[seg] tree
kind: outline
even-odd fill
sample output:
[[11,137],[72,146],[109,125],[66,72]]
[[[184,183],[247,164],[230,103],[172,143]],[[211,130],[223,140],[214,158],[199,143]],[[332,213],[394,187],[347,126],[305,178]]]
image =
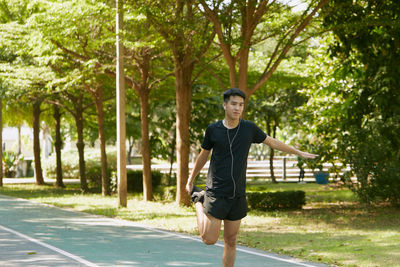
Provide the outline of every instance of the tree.
[[[130,72],[132,78],[127,78],[131,87],[133,88],[139,97],[140,103],[141,125],[141,138],[142,136],[141,148],[143,171],[143,192],[144,200],[147,201],[152,200],[153,196],[151,178],[151,158],[149,132],[149,100],[150,92],[156,84],[166,77],[165,75],[162,79],[154,79],[150,71],[151,64],[156,64],[160,53],[156,53],[154,49],[150,47],[142,47],[129,51],[133,58],[136,66],[136,68],[132,68],[132,72]],[[136,73],[140,73],[140,78],[138,79],[134,77]]]
[[12,60],[3,64],[2,69],[3,73],[0,74],[9,87],[8,94],[8,99],[12,99],[14,103],[19,103],[24,106],[32,108],[33,119],[32,121],[34,137],[34,146],[35,168],[36,183],[43,186],[44,182],[41,166],[39,133],[40,131],[40,122],[41,104],[48,93],[45,86],[49,80],[53,79],[53,73],[48,69],[39,65],[37,59],[31,52],[31,47],[27,46],[29,36],[27,29],[24,25],[13,23],[6,24],[5,30],[11,37],[12,42],[18,50]]
[[[275,0],[271,1],[266,0],[232,1],[227,2],[222,0],[209,1],[199,0],[199,8],[207,18],[208,20],[212,22],[218,38],[218,45],[221,50],[229,70],[230,87],[238,87],[246,93],[246,103],[250,96],[265,84],[276,70],[281,62],[285,59],[290,49],[307,39],[309,35],[304,33],[305,29],[316,15],[330,0],[312,1],[304,12],[300,14],[292,12],[291,7],[287,4],[283,4]],[[251,55],[251,51],[257,43],[266,41],[267,39],[275,43],[274,47],[265,59],[266,64],[257,81],[253,84],[248,84],[249,59]]]
[[[40,11],[40,5],[37,3],[28,3],[31,1],[25,0],[19,2],[2,0],[0,4],[0,30],[2,38],[0,40],[0,86],[2,90],[0,98],[1,104],[3,99],[12,100],[8,96],[12,89],[10,81],[17,79],[17,77],[13,74],[18,73],[13,68],[23,68],[32,63],[30,58],[23,52],[24,42],[27,40],[22,37],[27,34],[24,30],[24,25],[27,19],[33,14]],[[0,122],[0,135],[2,135],[3,115],[1,110]],[[3,164],[1,158],[0,185],[2,185],[2,178],[3,174],[2,169]],[[39,179],[36,183],[41,183],[40,174],[40,169],[39,171]],[[2,141],[0,142],[1,148],[0,155],[2,155]],[[18,124],[22,121],[19,119],[17,123]],[[2,110],[3,105],[1,105]]]
[[204,20],[199,12],[195,7],[195,1],[176,1],[166,0],[164,1],[143,1],[143,8],[148,20],[162,36],[168,45],[173,55],[176,93],[176,133],[178,174],[177,179],[177,192],[176,201],[179,203],[189,205],[190,201],[188,194],[185,191],[185,187],[189,173],[188,165],[189,161],[190,142],[189,135],[189,125],[191,113],[191,102],[192,96],[193,74],[196,63],[203,58],[213,39],[214,33],[209,24]]
[[400,3],[396,1],[384,1],[368,0],[353,2],[335,0],[329,5],[333,11],[328,14],[324,14],[324,25],[333,29],[336,38],[331,48],[331,54],[343,62],[342,71],[348,75],[354,81],[352,91],[343,86],[338,88],[337,94],[346,95],[347,100],[343,110],[345,114],[339,125],[343,132],[339,140],[340,151],[342,156],[351,164],[359,182],[355,184],[348,181],[363,201],[368,203],[377,200],[388,200],[394,205],[400,205],[400,171],[398,163],[400,159],[400,139],[398,133],[400,129],[400,95],[398,90],[400,84],[398,79],[400,72],[397,66],[400,58],[399,38],[400,28]]
[[[79,85],[65,83],[65,79],[61,78],[51,83],[51,87],[58,87],[60,88],[54,91],[58,98],[52,98],[45,100],[48,102],[61,108],[69,113],[73,117],[75,124],[77,137],[76,142],[76,146],[78,151],[79,165],[80,187],[82,192],[88,192],[89,189],[86,176],[85,157],[84,149],[85,145],[84,138],[84,113],[88,108],[92,106],[92,102],[90,98],[83,89],[76,89]],[[57,72],[62,71],[58,68],[55,68],[52,66],[54,71]],[[68,70],[63,68],[62,73],[65,74]]]
[[30,66],[12,66],[8,69],[6,69],[6,78],[7,84],[12,84],[11,90],[8,93],[8,98],[11,99],[17,103],[25,103],[22,108],[31,110],[32,119],[31,123],[33,128],[33,145],[35,164],[35,170],[36,184],[40,185],[44,185],[44,182],[41,165],[40,150],[40,141],[39,137],[40,129],[40,123],[41,121],[40,116],[43,110],[41,107],[44,100],[49,94],[45,85],[49,80],[53,79],[52,72],[48,69],[32,65]]
[[[90,94],[95,105],[97,114],[98,134],[100,142],[100,149],[102,165],[102,191],[103,195],[110,195],[109,180],[107,173],[106,140],[104,125],[104,103],[105,99],[113,99],[113,89],[115,80],[111,80],[105,73],[105,69],[104,64],[111,64],[115,56],[110,59],[109,55],[114,53],[115,39],[114,29],[109,24],[114,16],[111,7],[103,3],[86,3],[71,1],[67,1],[62,3],[51,3],[45,12],[35,18],[33,25],[41,31],[43,38],[42,42],[44,46],[52,46],[57,56],[49,58],[55,62],[60,62],[61,59],[69,62],[74,65],[74,70],[67,73],[68,77],[67,80],[80,85],[77,89],[83,89]],[[65,14],[65,10],[70,11]]]
[[[159,35],[147,22],[139,12],[134,12],[124,21],[125,27],[130,30],[124,32],[123,40],[125,52],[125,65],[126,71],[125,82],[138,95],[140,104],[141,138],[141,148],[143,172],[143,195],[145,202],[153,199],[153,193],[151,179],[151,157],[149,131],[149,99],[151,90],[155,88],[158,84],[172,74],[167,72],[169,63],[165,56],[165,45]],[[131,8],[136,9],[135,4],[130,5],[126,5],[126,8]],[[107,70],[109,74],[116,75],[112,70]]]
[[[323,13],[325,29],[332,29],[332,34],[328,35],[310,61],[310,72],[315,81],[306,91],[310,97],[306,106],[302,107],[304,120],[308,122],[308,129],[303,129],[302,134],[315,136],[311,140],[314,144],[303,144],[317,152],[322,151],[322,160],[351,165],[351,170],[341,177],[357,194],[362,202],[369,203],[376,201],[389,201],[394,205],[399,205],[399,185],[400,181],[398,164],[399,160],[399,136],[395,133],[399,132],[400,112],[399,108],[400,98],[398,92],[399,84],[398,80],[399,72],[397,65],[399,59],[398,34],[400,29],[398,25],[400,5],[393,1],[360,1],[354,2],[336,0],[329,4],[329,13]],[[355,176],[358,181],[354,184],[350,178]]]
[[[307,79],[306,77],[302,77],[299,70],[294,73],[290,73],[287,69],[286,71],[276,72],[269,82],[258,90],[254,95],[253,101],[249,102],[248,116],[264,129],[266,129],[267,135],[275,138],[279,129],[283,132],[288,125],[295,113],[296,107],[300,106],[306,101],[305,97],[299,94],[297,88],[301,88]],[[274,173],[274,162],[275,150],[271,148],[269,150],[269,160],[270,174],[272,182],[276,184],[276,179]],[[298,61],[296,65],[301,65]]]

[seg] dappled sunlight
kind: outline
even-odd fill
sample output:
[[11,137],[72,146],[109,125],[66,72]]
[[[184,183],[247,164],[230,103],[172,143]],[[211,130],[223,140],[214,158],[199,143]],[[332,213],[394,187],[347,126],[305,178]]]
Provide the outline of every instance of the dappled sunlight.
[[197,226],[196,218],[194,217],[187,217],[185,218],[173,218],[171,219],[161,218],[153,220],[143,220],[142,223],[146,225],[149,225],[156,228],[166,229],[167,230],[181,232],[185,233],[196,234],[198,233]]
[[[305,190],[309,187],[307,204],[300,210],[283,210],[263,212],[253,210],[243,219],[238,238],[239,244],[294,257],[341,266],[400,266],[400,252],[397,247],[400,242],[400,210],[383,205],[366,207],[353,201],[352,192],[346,189],[331,188],[327,186],[311,185],[307,184],[300,188]],[[69,233],[77,231],[82,235],[73,239],[79,249],[85,247],[93,237],[90,228],[112,236],[117,235],[108,229],[115,226],[124,231],[126,239],[135,235],[135,242],[144,242],[148,237],[163,241],[175,231],[198,236],[195,210],[193,206],[187,207],[179,205],[174,201],[154,201],[144,202],[140,194],[129,195],[127,208],[118,208],[117,196],[103,197],[99,194],[81,194],[76,192],[60,196],[48,195],[34,196],[33,200],[95,214],[100,216],[84,214],[77,216],[64,215],[57,219],[35,212],[35,204],[26,203],[22,200],[12,207],[18,212],[26,204],[33,216],[26,216],[20,223],[26,222],[35,223],[42,226],[35,233],[35,237],[52,242],[61,242],[50,233],[60,233],[67,238]],[[112,241],[107,238],[97,237],[96,242],[107,247]],[[168,266],[185,266],[186,261],[170,260]],[[0,211],[9,206],[7,200],[0,197]],[[151,229],[163,229],[171,232],[152,233]],[[278,185],[271,189],[279,189],[285,185]],[[103,216],[116,218],[124,220],[112,220]],[[287,185],[294,188],[298,185]],[[150,256],[144,253],[143,257]]]
[[[385,262],[389,266],[397,266],[399,262],[399,250],[396,244],[400,244],[400,224],[394,225],[389,222],[389,228],[375,227],[369,226],[370,217],[368,212],[357,210],[354,217],[344,216],[345,211],[328,214],[322,214],[315,212],[311,215],[303,211],[297,211],[281,212],[282,216],[276,217],[276,213],[270,212],[263,216],[250,216],[244,220],[238,239],[241,244],[298,257],[304,257],[310,260],[327,262],[331,259],[335,259],[332,264],[340,262],[340,266],[348,266],[363,263],[357,266],[378,266],[374,262]],[[395,217],[393,223],[398,222]]]

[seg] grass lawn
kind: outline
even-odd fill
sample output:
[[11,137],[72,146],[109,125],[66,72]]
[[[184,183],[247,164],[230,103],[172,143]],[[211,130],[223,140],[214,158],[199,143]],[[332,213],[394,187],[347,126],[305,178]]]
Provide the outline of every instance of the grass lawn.
[[[385,206],[365,207],[356,203],[356,199],[352,192],[347,189],[333,186],[326,186],[310,184],[255,184],[247,186],[249,191],[305,190],[307,203],[302,210],[264,212],[250,211],[248,216],[242,221],[242,226],[238,238],[238,243],[243,245],[314,261],[340,266],[400,266],[400,210]],[[65,189],[55,189],[49,186],[21,185],[6,185],[0,189],[0,194],[8,195],[91,213],[131,220],[154,227],[197,235],[195,212],[193,207],[182,207],[171,201],[143,202],[140,195],[129,195],[127,208],[117,208],[117,196],[103,197],[99,194],[81,194],[76,185],[70,185]]]

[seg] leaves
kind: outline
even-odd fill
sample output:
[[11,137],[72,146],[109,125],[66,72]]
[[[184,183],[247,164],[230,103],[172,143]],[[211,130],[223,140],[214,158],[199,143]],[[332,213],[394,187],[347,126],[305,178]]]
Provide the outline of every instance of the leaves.
[[[342,177],[355,190],[362,201],[366,202],[388,200],[397,205],[398,201],[398,192],[386,188],[397,188],[400,183],[399,170],[395,162],[399,162],[400,138],[394,132],[400,132],[400,114],[399,109],[400,99],[398,91],[399,85],[398,79],[399,75],[398,62],[400,54],[398,44],[399,23],[394,23],[398,18],[399,3],[391,1],[347,1],[335,0],[330,3],[329,13],[324,13],[324,26],[333,29],[333,36],[326,39],[331,53],[330,57],[319,52],[308,61],[316,81],[302,92],[311,97],[306,106],[301,108],[303,118],[307,119],[308,125],[302,129],[306,133],[312,133],[315,137],[311,144],[303,144],[311,147],[316,145],[323,149],[323,160],[328,161],[337,158],[345,164],[350,164],[353,171]],[[350,179],[352,175],[356,176],[359,183],[354,184]]]

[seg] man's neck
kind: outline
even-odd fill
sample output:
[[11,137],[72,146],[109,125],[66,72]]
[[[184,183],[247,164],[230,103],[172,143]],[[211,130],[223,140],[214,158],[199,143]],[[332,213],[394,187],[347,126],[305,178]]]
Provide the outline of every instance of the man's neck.
[[239,119],[235,120],[229,120],[228,118],[224,118],[223,123],[223,124],[226,128],[231,129],[236,128],[239,123],[240,120]]

